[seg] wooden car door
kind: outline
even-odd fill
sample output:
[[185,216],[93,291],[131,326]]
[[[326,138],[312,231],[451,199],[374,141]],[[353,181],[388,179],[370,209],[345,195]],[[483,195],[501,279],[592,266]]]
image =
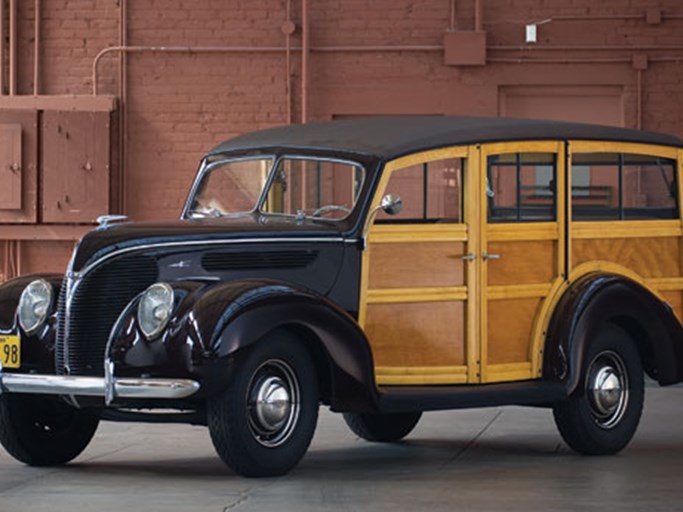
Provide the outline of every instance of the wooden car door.
[[478,276],[481,283],[479,318],[481,365],[481,383],[522,380],[540,377],[539,348],[534,342],[542,337],[538,331],[544,313],[543,308],[554,287],[565,278],[565,197],[563,193],[565,181],[564,143],[558,142],[490,143],[481,147],[480,164],[480,247],[478,253]]
[[425,152],[388,162],[372,205],[377,206],[386,193],[401,195],[404,207],[399,214],[391,216],[380,210],[369,227],[368,242],[363,258],[359,321],[369,339],[374,357],[376,378],[378,385],[419,385],[464,383],[476,381],[476,305],[475,296],[476,270],[472,256],[477,236],[472,237],[470,226],[476,216],[469,198],[476,184],[469,174],[472,164],[469,147],[459,147]]

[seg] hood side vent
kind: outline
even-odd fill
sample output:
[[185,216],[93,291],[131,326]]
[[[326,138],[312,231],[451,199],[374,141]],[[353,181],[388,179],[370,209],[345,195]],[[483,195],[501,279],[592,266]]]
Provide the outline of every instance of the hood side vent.
[[214,252],[205,254],[202,258],[202,267],[209,272],[226,271],[249,270],[282,269],[304,268],[309,265],[317,258],[319,251],[315,250],[301,251],[303,250],[295,250],[293,251],[253,252]]

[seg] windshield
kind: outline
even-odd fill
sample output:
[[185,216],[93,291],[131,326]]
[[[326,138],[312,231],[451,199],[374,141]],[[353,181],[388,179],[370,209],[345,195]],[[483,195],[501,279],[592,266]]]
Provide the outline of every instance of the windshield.
[[[242,212],[260,211],[266,213],[336,220],[344,219],[354,208],[365,177],[363,167],[354,162],[335,160],[298,157],[284,157],[279,159],[273,169],[273,158],[226,160],[207,164],[187,214],[192,218],[219,217]],[[259,209],[259,198],[263,198]]]
[[188,213],[191,218],[218,217],[241,212],[250,212],[255,209],[273,162],[273,158],[261,158],[255,159],[225,160],[208,164],[202,176]]

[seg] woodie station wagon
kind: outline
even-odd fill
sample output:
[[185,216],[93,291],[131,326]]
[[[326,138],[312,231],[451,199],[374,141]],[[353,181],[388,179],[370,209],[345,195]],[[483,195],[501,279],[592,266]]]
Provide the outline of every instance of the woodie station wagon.
[[551,407],[562,437],[576,452],[609,455],[624,449],[636,430],[643,405],[644,373],[666,386],[683,380],[683,262],[680,179],[683,142],[676,137],[610,127],[530,120],[433,117],[396,117],[338,121],[270,129],[237,137],[214,148],[203,159],[179,222],[135,223],[109,216],[78,243],[65,275],[25,275],[0,286],[0,443],[17,459],[31,465],[63,465],[87,446],[101,420],[206,424],[218,454],[229,467],[246,476],[281,475],[294,467],[306,452],[316,425],[319,403],[341,413],[354,434],[371,441],[393,442],[409,434],[424,411],[517,404]]

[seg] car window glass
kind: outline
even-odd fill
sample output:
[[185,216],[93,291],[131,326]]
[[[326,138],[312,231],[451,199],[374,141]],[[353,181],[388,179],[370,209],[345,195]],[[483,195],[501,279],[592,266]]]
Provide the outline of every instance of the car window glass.
[[389,215],[379,210],[377,216],[377,223],[418,222],[462,222],[462,182],[465,159],[461,158],[451,158],[422,163],[396,170],[391,175],[385,193],[398,195],[402,198],[403,207],[400,213],[395,215]]
[[552,153],[513,153],[488,156],[486,197],[488,202],[488,222],[518,222],[553,221],[556,217],[556,155]]
[[574,220],[609,220],[670,219],[678,217],[678,207],[676,199],[675,160],[653,156],[621,153],[577,153],[572,156],[572,216]]
[[345,218],[355,207],[365,176],[363,167],[355,163],[330,160],[298,158],[281,158],[278,163],[262,208],[263,212],[295,215],[301,213],[308,216],[337,220]]
[[190,217],[196,218],[205,217],[217,217],[233,213],[253,211],[257,204],[268,173],[272,165],[272,158],[265,159],[246,159],[217,162],[210,165],[203,175],[196,194],[189,212]]

